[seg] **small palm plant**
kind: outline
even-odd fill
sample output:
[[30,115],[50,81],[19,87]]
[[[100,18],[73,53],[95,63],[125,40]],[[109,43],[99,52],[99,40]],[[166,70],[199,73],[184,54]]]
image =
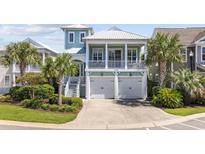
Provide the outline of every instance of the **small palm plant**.
[[14,63],[14,62],[19,64],[20,70],[20,75],[23,76],[25,74],[27,66],[30,64],[35,65],[41,64],[41,59],[38,53],[36,48],[32,47],[30,43],[24,42],[20,42],[16,43],[10,43],[6,48],[6,52],[7,54],[1,57],[0,60],[1,64],[8,66]]
[[77,72],[77,67],[74,63],[72,59],[72,56],[66,53],[64,53],[59,55],[54,59],[51,58],[47,59],[46,58],[45,65],[43,67],[43,73],[44,73],[46,77],[52,78],[56,78],[56,81],[58,85],[58,96],[59,96],[58,100],[58,104],[61,105],[62,105],[62,90],[63,86],[64,78],[66,75],[75,75]]
[[171,79],[174,84],[176,88],[178,88],[184,93],[186,94],[185,99],[187,98],[188,102],[190,98],[188,98],[189,95],[189,97],[193,96],[195,97],[201,94],[202,94],[202,92],[205,88],[205,77],[198,72],[191,72],[191,71],[187,69],[184,69],[177,71],[172,74]]

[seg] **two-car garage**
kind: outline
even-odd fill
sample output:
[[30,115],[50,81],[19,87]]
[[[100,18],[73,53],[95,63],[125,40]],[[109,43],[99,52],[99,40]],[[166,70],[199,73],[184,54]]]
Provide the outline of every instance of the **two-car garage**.
[[90,91],[90,98],[93,99],[137,99],[145,98],[146,96],[146,78],[144,73],[142,76],[120,76],[119,73],[117,77],[113,76],[90,76],[90,87],[89,85]]

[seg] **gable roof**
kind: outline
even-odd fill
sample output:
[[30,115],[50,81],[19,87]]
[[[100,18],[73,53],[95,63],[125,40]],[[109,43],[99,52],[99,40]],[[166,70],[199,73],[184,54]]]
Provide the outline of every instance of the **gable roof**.
[[98,32],[93,35],[90,35],[84,38],[84,40],[95,40],[93,39],[102,40],[117,40],[115,39],[128,40],[147,39],[149,39],[144,36],[137,34],[135,34],[130,32],[124,31],[115,26],[105,31]]
[[38,49],[46,49],[55,54],[59,53],[55,50],[53,49],[52,49],[46,45],[40,42],[35,41],[32,39],[28,37],[28,39],[27,37],[24,41],[23,39],[23,42],[28,42],[29,43],[34,47]]
[[179,34],[179,38],[181,43],[183,44],[181,45],[185,45],[188,46],[193,44],[196,40],[200,39],[201,35],[200,33],[205,31],[205,27],[189,27],[187,28],[155,28],[153,35],[153,37],[158,33],[168,34],[172,35]]

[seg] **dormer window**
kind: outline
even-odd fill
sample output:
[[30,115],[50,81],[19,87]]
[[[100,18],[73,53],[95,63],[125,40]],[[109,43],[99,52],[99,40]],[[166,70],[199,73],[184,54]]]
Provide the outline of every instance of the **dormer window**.
[[75,39],[74,32],[68,32],[68,42],[70,43],[74,43],[75,41]]
[[80,32],[79,35],[79,42],[82,43],[83,43],[83,38],[85,37],[86,33],[84,32]]

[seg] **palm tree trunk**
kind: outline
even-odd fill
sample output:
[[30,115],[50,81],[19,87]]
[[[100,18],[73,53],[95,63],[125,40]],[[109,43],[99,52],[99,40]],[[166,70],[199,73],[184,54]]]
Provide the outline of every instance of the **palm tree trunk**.
[[167,71],[167,62],[165,61],[160,61],[159,64],[159,85],[162,86],[164,85],[164,81],[166,77]]
[[59,78],[58,87],[58,104],[61,105],[62,105],[62,93],[63,81],[63,77],[61,77]]
[[26,66],[25,65],[20,63],[19,68],[20,66],[20,75],[23,76],[25,74],[26,70]]

